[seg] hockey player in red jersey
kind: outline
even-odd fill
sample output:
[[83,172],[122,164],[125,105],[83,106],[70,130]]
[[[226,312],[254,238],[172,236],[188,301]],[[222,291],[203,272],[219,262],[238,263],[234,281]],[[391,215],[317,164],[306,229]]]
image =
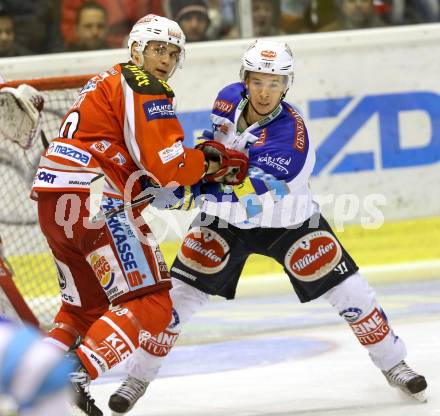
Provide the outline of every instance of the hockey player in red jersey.
[[[203,151],[187,148],[182,144],[183,130],[174,112],[174,93],[166,81],[183,62],[185,37],[178,24],[163,17],[148,14],[134,25],[128,40],[130,62],[117,65],[89,80],[64,118],[57,138],[53,140],[42,157],[34,180],[33,195],[38,202],[39,221],[54,256],[59,273],[62,302],[48,340],[67,351],[79,343],[75,351],[79,361],[79,370],[71,376],[77,392],[77,403],[89,415],[102,415],[88,392],[88,383],[130,355],[139,346],[139,340],[145,340],[163,331],[170,321],[172,308],[169,292],[171,285],[169,273],[157,244],[140,214],[140,207],[134,208],[130,217],[123,211],[97,224],[89,222],[88,198],[91,180],[99,175],[104,175],[105,181],[102,209],[106,211],[123,204],[125,191],[131,200],[141,193],[143,180],[158,187],[173,183],[188,186],[197,182],[203,177],[217,172],[222,165],[218,160],[210,159]],[[130,175],[140,173],[142,180],[135,180],[127,191]],[[225,159],[228,151],[223,148]]]

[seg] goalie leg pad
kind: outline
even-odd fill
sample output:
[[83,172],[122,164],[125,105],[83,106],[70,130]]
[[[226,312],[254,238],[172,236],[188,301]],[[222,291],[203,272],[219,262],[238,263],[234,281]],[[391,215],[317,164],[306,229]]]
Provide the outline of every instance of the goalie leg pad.
[[401,339],[395,335],[383,310],[376,299],[375,293],[360,273],[356,273],[322,295],[329,302],[347,322],[360,343],[368,350],[371,359],[376,366],[382,370],[386,370],[392,367],[405,358],[406,354],[406,350],[405,345]]

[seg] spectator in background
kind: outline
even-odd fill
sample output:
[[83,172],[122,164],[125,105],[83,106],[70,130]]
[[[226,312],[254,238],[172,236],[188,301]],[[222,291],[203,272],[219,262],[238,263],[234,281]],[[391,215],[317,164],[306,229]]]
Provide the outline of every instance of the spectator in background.
[[254,36],[257,37],[271,36],[283,34],[279,28],[280,10],[280,0],[252,0],[252,19]]
[[7,57],[25,55],[30,54],[30,51],[20,45],[16,44],[15,39],[15,30],[13,18],[8,12],[0,10],[0,57]]
[[[251,8],[253,32],[252,37],[260,37],[282,35],[286,33],[280,28],[280,0],[252,0]],[[236,26],[229,32],[226,38],[240,38],[240,33],[239,28]]]
[[210,19],[210,26],[207,35],[209,39],[218,39],[222,38],[227,35],[233,26],[236,25],[237,14],[236,13],[236,4],[235,0],[208,0],[208,11]]
[[392,24],[408,24],[428,22],[437,22],[440,18],[440,0],[389,0],[386,2],[390,4],[390,12],[389,19]]
[[310,17],[312,2],[312,0],[281,0],[281,8],[280,25],[282,30],[286,33],[292,34],[295,33],[305,33],[311,31],[310,21]]
[[107,12],[105,8],[93,1],[87,1],[77,10],[76,37],[76,41],[67,46],[67,51],[75,51],[92,50],[107,49],[108,45],[106,41],[106,37],[108,26]]
[[48,53],[60,50],[62,46],[61,37],[59,30],[59,0],[0,0],[0,10],[5,9],[13,16],[15,25],[15,38],[17,45],[24,46],[29,50],[29,52],[35,54]]
[[319,31],[323,32],[328,31],[346,30],[368,28],[384,26],[384,22],[375,14],[373,0],[335,0],[336,12],[336,20],[320,28]]
[[210,18],[208,12],[208,7],[204,0],[175,0],[170,3],[173,18],[181,27],[186,37],[187,42],[208,41],[207,32],[210,25]]
[[[117,48],[126,47],[125,40],[132,27],[138,20],[142,16],[152,13],[157,15],[164,16],[163,0],[97,0],[95,1],[107,10],[108,22],[108,29],[106,39],[110,48]],[[61,5],[61,20],[60,25],[65,44],[71,44],[75,39],[75,29],[77,12],[79,8],[86,0],[57,0]]]

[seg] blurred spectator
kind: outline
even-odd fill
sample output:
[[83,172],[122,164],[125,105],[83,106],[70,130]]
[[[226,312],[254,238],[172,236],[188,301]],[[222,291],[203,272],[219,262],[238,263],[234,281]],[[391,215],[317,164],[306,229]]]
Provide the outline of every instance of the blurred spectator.
[[311,11],[312,4],[312,0],[281,0],[281,10],[280,25],[282,30],[286,33],[303,33],[308,32],[312,29],[309,24],[309,19]]
[[181,27],[186,37],[187,42],[205,41],[208,40],[207,35],[207,31],[210,25],[210,18],[208,12],[208,7],[204,0],[173,0],[170,5],[173,18]]
[[8,57],[15,56],[26,55],[31,52],[25,48],[20,46],[15,43],[15,31],[13,17],[6,12],[0,10],[0,57]]
[[59,29],[59,0],[0,0],[0,10],[5,9],[14,17],[16,45],[24,45],[32,53],[36,54],[53,52],[60,49],[62,45]]
[[259,37],[270,36],[282,34],[279,27],[280,11],[280,0],[271,1],[273,0],[252,0],[252,19],[254,36]]
[[[108,22],[108,28],[106,40],[110,47],[118,48],[127,46],[124,42],[131,28],[138,19],[150,13],[164,16],[163,0],[94,0],[107,10]],[[61,31],[66,44],[72,44],[75,40],[75,30],[77,10],[87,0],[58,0],[61,4]]]
[[315,31],[324,26],[333,22],[336,18],[336,12],[335,8],[334,1],[330,0],[311,0],[311,8],[309,17],[310,21],[311,29]]
[[384,22],[375,14],[375,10],[373,0],[335,0],[336,10],[336,20],[320,28],[319,31],[331,31],[356,29],[377,27],[384,26]]
[[407,24],[439,21],[440,17],[440,0],[388,0],[391,4],[390,21],[393,24]]
[[76,40],[67,46],[66,51],[73,51],[106,49],[109,48],[106,39],[108,26],[107,19],[107,12],[105,8],[93,1],[87,1],[77,10],[76,36]]
[[[253,31],[253,37],[275,36],[285,34],[285,33],[280,27],[280,0],[252,0],[251,8]],[[240,38],[240,33],[238,27],[235,27],[228,33],[227,38]]]
[[237,24],[236,17],[237,19],[236,10],[236,4],[235,0],[208,0],[208,11],[211,23],[207,35],[209,39],[218,39],[222,38],[227,35],[233,26]]

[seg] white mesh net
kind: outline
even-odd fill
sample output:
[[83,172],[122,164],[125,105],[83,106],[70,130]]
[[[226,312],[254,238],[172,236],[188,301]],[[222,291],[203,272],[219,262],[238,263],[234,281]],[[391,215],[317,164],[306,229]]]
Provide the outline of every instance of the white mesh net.
[[[44,328],[49,326],[59,306],[59,294],[57,274],[48,246],[38,224],[38,220],[36,203],[29,198],[32,183],[40,155],[45,147],[39,137],[32,147],[26,151],[0,134],[0,187],[3,198],[0,207],[0,235],[3,241],[5,255],[13,271],[15,283]],[[37,81],[22,81],[30,84],[42,92],[45,100],[42,122],[42,128],[49,141],[57,136],[62,118],[75,99],[79,89],[88,77],[72,77],[70,88],[64,88],[54,89],[60,81],[65,83],[66,79],[46,79],[42,89]],[[0,295],[0,304],[2,299]]]

